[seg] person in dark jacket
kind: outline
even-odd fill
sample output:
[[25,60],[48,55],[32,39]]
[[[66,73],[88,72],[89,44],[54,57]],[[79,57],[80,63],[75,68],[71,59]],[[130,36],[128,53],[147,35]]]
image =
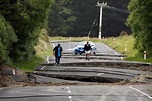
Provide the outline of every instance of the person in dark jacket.
[[90,58],[89,59],[91,51],[91,47],[88,41],[84,46],[85,51],[86,55],[86,60],[89,60]]
[[62,50],[63,51],[61,46],[60,45],[59,43],[56,47],[55,45],[55,49],[54,47],[53,52],[55,56],[55,61],[56,65],[60,65],[60,59],[62,54]]

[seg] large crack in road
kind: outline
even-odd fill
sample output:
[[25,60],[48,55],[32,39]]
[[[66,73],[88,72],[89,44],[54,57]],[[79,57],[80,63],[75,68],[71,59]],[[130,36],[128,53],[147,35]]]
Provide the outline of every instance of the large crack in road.
[[[71,83],[71,82],[83,84],[93,84],[108,83],[114,84],[112,83],[127,82],[142,82],[147,83],[151,82],[152,68],[151,64],[148,63],[138,62],[124,61],[123,58],[127,57],[123,55],[100,42],[93,43],[95,44],[97,49],[97,53],[95,54],[91,54],[90,59],[89,61],[85,60],[85,54],[77,55],[74,54],[74,47],[79,43],[77,42],[61,42],[55,41],[52,43],[55,47],[59,42],[63,48],[63,54],[61,60],[61,65],[59,66],[55,66],[55,59],[56,58],[47,56],[47,61],[38,67],[36,69],[33,73],[37,79],[38,84],[39,83],[52,83],[56,82],[60,84],[65,83]],[[151,79],[149,79],[145,78],[147,77]]]
[[[118,83],[124,81],[134,82],[138,82],[137,78],[143,77],[148,77],[142,81],[142,82],[147,83],[151,82],[151,70],[152,70],[151,64],[147,63],[135,62],[126,61],[118,60],[102,60],[98,59],[98,56],[100,56],[100,55],[96,55],[97,57],[96,59],[94,55],[93,58],[89,61],[85,61],[87,60],[83,59],[83,55],[77,57],[69,54],[68,55],[64,55],[64,57],[62,57],[62,61],[60,66],[55,66],[54,61],[54,57],[50,57],[49,60],[50,60],[49,63],[47,62],[36,68],[36,70],[32,73],[36,76],[34,77],[44,78],[36,81],[41,84],[46,83],[51,83],[55,82],[64,83],[74,82],[90,84],[112,83]],[[44,80],[45,76],[48,79]],[[118,57],[120,56],[115,56]],[[150,78],[150,79],[146,79],[149,78]],[[81,56],[81,60],[80,58]]]

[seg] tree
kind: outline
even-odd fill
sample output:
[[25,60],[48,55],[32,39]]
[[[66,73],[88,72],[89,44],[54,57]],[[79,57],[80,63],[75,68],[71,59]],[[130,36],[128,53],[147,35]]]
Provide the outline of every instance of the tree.
[[38,31],[43,28],[47,26],[47,21],[50,9],[50,7],[52,4],[53,0],[1,0],[0,3],[0,12],[4,17],[5,20],[9,22],[13,29],[18,39],[17,42],[16,42],[11,45],[12,47],[8,55],[14,62],[29,60],[28,59],[35,54],[35,52],[34,47],[38,39],[39,35]]
[[152,33],[151,35],[152,31],[152,18],[151,20],[152,16],[152,11],[151,13],[152,5],[152,1],[150,0],[131,0],[129,4],[128,8],[131,12],[128,19],[127,20],[127,25],[132,28],[133,35],[135,38],[135,48],[138,49],[138,53],[143,53],[143,51],[148,51],[146,52],[150,55],[152,55]]
[[15,33],[12,27],[9,22],[8,23],[0,13],[0,64],[2,64],[6,62],[10,61],[9,58],[8,54],[9,55],[10,54],[10,50],[12,49],[11,45],[18,40],[17,39],[17,38]]
[[74,17],[76,16],[71,16],[72,10],[67,7],[64,6],[67,5],[69,1],[70,0],[55,0],[53,6],[51,8],[49,19],[48,27],[49,35],[52,36],[66,36],[67,31],[70,30],[71,26],[70,28],[70,23],[74,22],[76,18]]

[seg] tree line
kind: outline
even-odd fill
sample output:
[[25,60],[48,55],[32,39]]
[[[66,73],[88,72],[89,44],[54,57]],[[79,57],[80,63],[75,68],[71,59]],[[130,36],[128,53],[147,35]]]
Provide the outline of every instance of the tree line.
[[[98,1],[101,3],[106,2],[107,2],[108,6],[113,7],[115,7],[123,10],[127,10],[127,7],[130,0],[82,0],[65,0],[62,2],[61,3],[62,0],[55,0],[55,2],[53,6],[51,8],[51,12],[52,12],[49,17],[48,31],[50,36],[76,36],[74,37],[83,36],[87,36],[90,30],[90,37],[98,37],[99,25],[99,18],[100,8],[96,6]],[[125,24],[127,18],[129,14],[122,12],[116,11],[111,9],[103,8],[102,31],[102,37],[106,37],[117,36],[123,31],[126,31],[129,35],[131,32],[131,30]]]

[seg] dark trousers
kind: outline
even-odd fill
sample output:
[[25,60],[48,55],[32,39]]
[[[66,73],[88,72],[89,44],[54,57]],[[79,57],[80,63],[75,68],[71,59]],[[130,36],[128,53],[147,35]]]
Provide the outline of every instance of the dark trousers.
[[57,65],[58,64],[60,63],[60,57],[56,56],[58,57],[55,57],[55,61]]

